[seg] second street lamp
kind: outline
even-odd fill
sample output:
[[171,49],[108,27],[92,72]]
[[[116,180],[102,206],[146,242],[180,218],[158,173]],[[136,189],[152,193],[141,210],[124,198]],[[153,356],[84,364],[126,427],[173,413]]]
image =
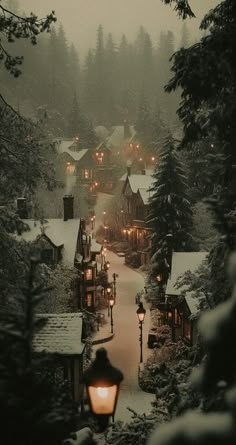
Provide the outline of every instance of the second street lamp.
[[143,342],[142,333],[142,327],[144,320],[146,312],[145,307],[144,309],[143,304],[141,301],[139,304],[139,307],[136,312],[138,317],[139,323],[140,334],[139,338],[140,344],[140,363],[144,362],[143,361],[143,357],[142,346]]
[[110,298],[112,291],[112,287],[111,289],[110,283],[106,290],[107,294],[108,304],[108,316],[110,316],[110,309],[109,298]]
[[117,402],[120,384],[123,379],[123,375],[121,371],[112,366],[107,356],[107,351],[103,348],[97,349],[95,360],[87,370],[83,373],[83,381],[86,385],[90,408],[92,412],[98,420],[100,427],[100,431],[104,431],[108,425],[110,415],[114,420],[114,416]]
[[111,294],[109,298],[110,313],[111,315],[111,332],[113,335],[113,314],[112,310],[113,312],[113,308],[115,301],[113,295]]

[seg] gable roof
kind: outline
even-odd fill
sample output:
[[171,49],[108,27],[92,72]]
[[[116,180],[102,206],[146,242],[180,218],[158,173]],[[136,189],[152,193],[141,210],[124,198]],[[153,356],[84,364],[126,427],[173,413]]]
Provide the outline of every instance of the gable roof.
[[185,297],[186,302],[190,311],[191,315],[195,315],[197,314],[199,310],[199,306],[200,302],[198,297],[197,297],[195,292],[186,292]]
[[148,190],[150,189],[139,188],[138,190],[138,194],[139,193],[144,204],[144,205],[148,205],[149,204],[149,200],[150,198],[154,193],[155,192]]
[[208,254],[207,252],[173,252],[172,257],[171,275],[167,283],[166,291],[166,295],[180,295],[181,291],[184,290],[183,287],[181,289],[177,289],[175,286],[177,279],[185,273],[185,272],[189,271],[194,273],[206,258]]
[[80,225],[80,219],[70,219],[66,221],[62,219],[57,218],[53,219],[47,219],[46,223],[42,227],[40,221],[26,219],[22,221],[29,226],[30,230],[21,234],[20,237],[26,241],[29,242],[35,241],[38,236],[46,235],[46,236],[56,247],[63,246],[62,254],[63,258],[63,262],[65,265],[72,266],[74,265],[74,261],[76,250],[78,236]]
[[[108,146],[111,147],[109,146],[116,148],[120,148],[124,143],[127,139],[124,136],[124,126],[122,125],[119,126],[114,126],[113,125],[111,134],[108,136],[106,141]],[[131,135],[128,139],[132,138],[136,133],[134,128],[135,127],[131,125],[129,126],[131,134]]]
[[45,352],[50,354],[71,355],[81,355],[83,352],[86,345],[82,341],[82,330],[83,322],[82,313],[68,313],[64,314],[38,314],[37,318],[47,319],[45,325],[37,332],[35,334],[33,341],[33,348],[36,353]]
[[75,145],[75,141],[71,140],[61,140],[57,141],[57,150],[59,154],[67,153],[68,154],[76,161],[77,161],[81,160],[84,155],[88,152],[88,149],[81,149],[78,151],[74,149]]

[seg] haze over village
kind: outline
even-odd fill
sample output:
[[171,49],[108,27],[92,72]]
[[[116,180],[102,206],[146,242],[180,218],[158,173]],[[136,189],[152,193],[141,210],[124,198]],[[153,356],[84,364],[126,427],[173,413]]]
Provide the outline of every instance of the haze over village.
[[0,386],[1,438],[4,445],[174,445],[180,442],[186,445],[231,445],[235,443],[236,371],[236,252],[236,141],[235,118],[236,114],[234,44],[236,37],[236,10],[234,0],[68,0],[0,0],[0,298]]

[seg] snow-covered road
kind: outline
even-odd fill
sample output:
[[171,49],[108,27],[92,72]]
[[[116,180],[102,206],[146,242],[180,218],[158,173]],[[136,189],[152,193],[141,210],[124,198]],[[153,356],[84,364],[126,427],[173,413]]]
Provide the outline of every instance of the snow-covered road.
[[[128,406],[140,413],[148,413],[151,409],[151,402],[155,396],[142,392],[138,385],[138,369],[140,354],[138,318],[136,314],[137,306],[135,303],[135,296],[137,292],[142,290],[144,286],[144,279],[142,275],[124,265],[124,258],[118,256],[112,252],[108,251],[107,258],[110,262],[109,278],[111,282],[113,272],[118,274],[116,289],[117,293],[116,303],[113,309],[114,331],[114,339],[104,345],[108,352],[109,358],[114,366],[118,367],[124,373],[124,380],[121,385],[121,387],[115,419],[125,421],[131,419],[131,414],[127,409]],[[143,359],[145,360],[150,352],[147,347],[147,339],[150,323],[150,312],[146,304],[147,311],[143,329]],[[105,208],[106,202],[104,195],[100,203],[100,214],[96,215],[98,220],[101,218],[103,209]]]

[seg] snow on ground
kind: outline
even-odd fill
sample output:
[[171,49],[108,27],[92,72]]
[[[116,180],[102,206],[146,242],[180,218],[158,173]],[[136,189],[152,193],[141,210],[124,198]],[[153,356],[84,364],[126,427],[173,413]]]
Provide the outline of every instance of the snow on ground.
[[[113,272],[118,273],[117,284],[117,294],[116,303],[113,309],[114,331],[114,339],[103,345],[107,349],[109,358],[114,366],[118,367],[124,373],[124,379],[121,385],[115,420],[130,421],[132,414],[127,410],[127,406],[132,408],[139,413],[149,413],[151,409],[151,402],[154,398],[154,395],[143,392],[139,387],[138,382],[138,368],[140,355],[139,334],[139,329],[136,311],[138,307],[135,303],[135,296],[137,292],[142,290],[144,286],[144,279],[142,275],[124,265],[124,258],[118,256],[112,252],[108,251],[107,258],[110,262],[109,278],[111,282]],[[145,321],[143,327],[143,358],[145,362],[151,351],[147,348],[147,338],[150,325],[150,311],[144,301],[147,311]],[[94,351],[102,345],[98,345],[94,349]],[[107,317],[108,324],[111,319]]]

